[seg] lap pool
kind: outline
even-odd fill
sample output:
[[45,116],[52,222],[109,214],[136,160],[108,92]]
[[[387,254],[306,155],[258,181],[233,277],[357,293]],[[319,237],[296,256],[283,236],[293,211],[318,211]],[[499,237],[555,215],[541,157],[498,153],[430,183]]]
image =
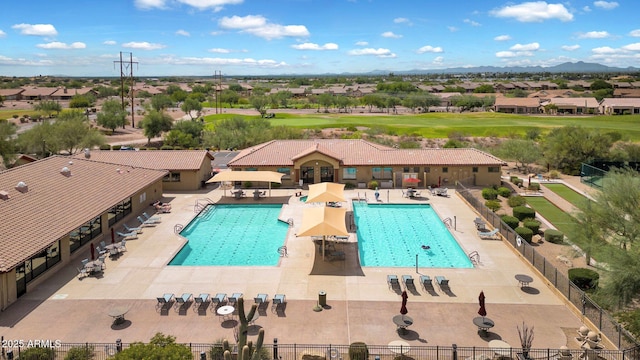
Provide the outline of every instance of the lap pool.
[[[369,204],[358,202],[353,202],[354,216],[356,222],[359,252],[362,266],[376,267],[414,267],[416,263],[416,254],[418,254],[418,267],[445,268],[473,268],[473,264],[430,205],[378,204]],[[423,245],[430,248],[423,250]]]

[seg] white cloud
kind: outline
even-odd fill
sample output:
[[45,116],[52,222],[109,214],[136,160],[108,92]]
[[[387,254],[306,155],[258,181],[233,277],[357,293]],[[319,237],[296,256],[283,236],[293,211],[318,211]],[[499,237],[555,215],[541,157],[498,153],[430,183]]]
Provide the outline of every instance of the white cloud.
[[396,34],[390,31],[386,31],[381,34],[382,37],[389,38],[401,38],[402,36],[403,35]]
[[619,4],[618,3],[614,1],[610,2],[604,1],[596,1],[592,4],[596,7],[598,7],[606,10],[610,10],[615,8],[619,6]]
[[166,0],[134,0],[134,4],[137,8],[144,9],[161,8],[159,9],[165,8],[165,6]]
[[506,58],[515,57],[517,56],[515,52],[509,51],[501,51],[494,54],[499,58]]
[[444,62],[444,57],[440,56],[435,57],[432,62],[434,65],[442,65]]
[[118,44],[116,42],[116,41],[111,40],[107,40],[102,43],[105,45],[110,45],[110,46]]
[[510,50],[515,51],[535,51],[539,50],[540,46],[539,43],[535,42],[534,43],[524,44],[516,44],[511,47]]
[[58,33],[54,26],[50,24],[27,24],[21,23],[23,24],[17,24],[12,26],[13,29],[20,30],[20,33],[24,35],[47,36],[54,36],[58,34]]
[[51,42],[43,44],[39,44],[35,45],[39,48],[46,49],[82,49],[86,48],[86,44],[81,42],[75,42],[70,44],[62,43],[64,42],[59,42],[55,41],[57,42]]
[[358,56],[366,56],[370,55],[383,58],[395,58],[396,54],[392,53],[389,49],[380,48],[376,49],[372,48],[367,48],[363,49],[358,49],[352,50],[348,52],[349,55]]
[[557,19],[564,22],[573,20],[573,15],[567,10],[563,4],[549,4],[544,1],[537,1],[535,2],[527,2],[515,5],[508,5],[490,12],[494,16],[504,18],[513,18],[521,22],[541,22],[546,20]]
[[6,33],[4,31],[0,30],[0,38],[7,36],[6,35]]
[[516,44],[510,47],[509,51],[500,51],[495,54],[497,58],[504,58],[525,57],[529,57],[534,56],[535,52],[540,49],[539,43],[535,42],[534,43],[524,44]]
[[606,46],[604,47],[600,47],[592,49],[592,53],[593,52],[597,54],[611,54],[616,52],[616,50],[610,47]]
[[581,9],[585,12],[590,12],[591,10],[592,9],[588,6],[585,6]]
[[447,26],[447,29],[451,32],[455,32],[459,30],[457,27],[453,26]]
[[636,37],[640,37],[640,29],[636,29],[634,30],[633,30],[629,32],[629,36]]
[[306,37],[310,35],[310,33],[304,25],[282,25],[269,23],[265,17],[258,15],[249,15],[242,17],[238,16],[224,17],[219,21],[219,26],[225,29],[233,29],[252,34],[269,40],[284,37]]
[[410,20],[406,18],[400,17],[393,19],[394,24],[395,23],[406,23],[410,24]]
[[[212,9],[216,12],[222,10],[225,5],[231,5],[242,4],[244,0],[177,0],[177,2],[196,8],[200,10]],[[168,8],[167,4],[168,0],[135,0],[134,3],[135,6],[140,9],[147,10],[156,8],[159,9],[164,9]]]
[[369,45],[369,43],[365,41],[359,41],[355,43],[355,45],[360,46],[365,46]]
[[241,66],[245,67],[268,68],[274,69],[288,67],[289,65],[285,62],[279,62],[269,59],[264,59],[258,60],[250,58],[238,59],[240,58],[212,58],[206,57],[202,58],[196,57],[175,58],[169,57],[167,58],[159,58],[159,62],[166,64],[183,65],[204,65],[227,66]]
[[585,39],[599,39],[606,38],[612,36],[606,31],[589,31],[591,32],[583,33],[578,35],[578,38]]
[[444,50],[440,47],[433,47],[429,45],[427,45],[420,48],[416,51],[418,54],[431,53],[442,53],[443,51]]
[[468,19],[464,19],[463,22],[471,25],[472,26],[481,26],[481,24],[475,21]]
[[122,44],[122,47],[143,50],[156,50],[161,49],[166,47],[165,45],[161,44],[145,42],[130,42]]
[[493,38],[495,39],[493,40],[498,41],[507,41],[512,39],[510,35],[500,35]]
[[188,37],[190,37],[190,33],[187,31],[180,29],[181,30],[177,30],[175,34],[178,35]]
[[630,44],[623,46],[622,47],[623,50],[634,51],[640,51],[640,43],[632,43],[634,44]]
[[300,44],[292,45],[291,47],[298,50],[338,50],[338,45],[334,43],[327,43],[323,45],[316,44],[314,43],[304,43]]
[[23,58],[12,58],[0,55],[0,65],[4,65],[27,66],[50,66],[54,64],[52,60],[44,60],[34,61]]
[[208,52],[214,53],[218,53],[225,54],[232,52],[230,50],[221,48],[211,48],[213,49],[209,49]]
[[574,51],[579,49],[580,47],[580,45],[563,45],[561,48],[566,51]]

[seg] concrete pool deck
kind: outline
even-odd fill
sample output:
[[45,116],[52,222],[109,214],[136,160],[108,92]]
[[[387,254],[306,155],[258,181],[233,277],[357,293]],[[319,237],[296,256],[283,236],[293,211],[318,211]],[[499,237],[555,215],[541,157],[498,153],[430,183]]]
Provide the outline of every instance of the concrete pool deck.
[[[211,343],[224,338],[233,340],[233,321],[221,322],[211,309],[202,315],[190,309],[180,314],[172,309],[165,315],[156,312],[156,297],[168,292],[179,296],[183,293],[243,293],[248,307],[259,292],[269,294],[269,303],[276,293],[286,294],[287,302],[283,312],[273,313],[268,305],[255,324],[265,329],[265,343],[277,337],[280,344],[348,344],[358,340],[374,345],[383,345],[402,338],[414,346],[429,345],[487,346],[488,340],[501,339],[515,347],[520,347],[517,326],[535,326],[534,348],[580,347],[571,336],[583,324],[579,315],[507,244],[501,241],[479,239],[473,221],[477,214],[451,190],[448,198],[428,195],[428,199],[441,219],[455,219],[455,228],[451,232],[466,253],[478,251],[480,262],[474,269],[372,268],[353,269],[354,261],[333,261],[326,264],[337,272],[352,273],[358,271],[365,276],[310,275],[317,251],[310,237],[295,237],[305,204],[295,197],[293,189],[272,190],[272,196],[291,196],[283,217],[294,219],[286,240],[288,256],[282,258],[278,267],[170,267],[166,265],[182,246],[184,240],[173,232],[177,224],[185,225],[195,216],[194,207],[197,199],[207,198],[216,201],[222,197],[223,190],[211,190],[194,193],[164,194],[164,200],[172,203],[172,213],[159,215],[163,221],[155,227],[145,228],[139,239],[127,242],[127,252],[117,259],[108,261],[103,277],[78,279],[76,269],[82,258],[89,257],[88,248],[70,264],[29,292],[0,314],[0,330],[5,339],[58,339],[65,343],[112,342],[119,338],[124,342],[147,341],[157,332],[176,336],[178,342]],[[401,297],[388,288],[387,274],[412,275],[416,283],[416,291],[409,291],[408,311],[414,322],[406,335],[399,336],[391,318],[399,313]],[[484,291],[488,316],[496,323],[487,336],[480,336],[472,321],[477,316],[479,291]],[[450,292],[445,293],[435,284],[435,293],[429,294],[418,284],[421,273],[433,277],[440,275],[449,279]],[[382,202],[412,203],[418,200],[404,199],[400,189],[380,190]],[[109,310],[119,305],[129,308],[124,325],[113,328]],[[534,278],[530,289],[520,289],[515,274],[528,274]],[[374,199],[373,190],[345,190],[347,198],[365,197]],[[320,312],[313,311],[320,290],[326,292],[327,308]],[[127,223],[134,226],[136,213]]]

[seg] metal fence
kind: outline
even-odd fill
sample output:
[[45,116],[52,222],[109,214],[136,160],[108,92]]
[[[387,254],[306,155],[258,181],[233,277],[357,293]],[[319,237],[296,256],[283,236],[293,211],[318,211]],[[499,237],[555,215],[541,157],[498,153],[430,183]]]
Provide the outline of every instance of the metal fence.
[[[521,348],[501,349],[497,355],[497,350],[484,347],[459,347],[454,344],[450,346],[416,346],[412,345],[404,347],[384,345],[366,345],[366,356],[361,353],[350,354],[350,345],[273,344],[264,344],[260,360],[345,360],[354,359],[363,360],[367,359],[386,360],[487,360],[500,358],[500,360],[521,360],[526,359]],[[128,348],[132,344],[116,343],[87,343],[83,344],[57,344],[51,348],[47,356],[36,357],[42,360],[64,359],[69,355],[72,348],[78,348],[87,349],[94,356],[85,358],[95,360],[104,360],[113,358],[117,353]],[[190,347],[194,360],[224,360],[221,344],[188,343],[183,345]],[[598,350],[598,359],[615,360],[637,360],[640,352],[636,347],[626,350]],[[529,349],[526,354],[528,359],[537,360],[558,359],[559,349]],[[2,353],[2,359],[19,359],[25,348],[5,348]],[[569,350],[573,359],[593,360],[585,356],[586,350]],[[82,359],[85,357],[75,357],[72,359]]]
[[518,235],[496,214],[471,194],[470,190],[459,182],[456,187],[458,194],[466,200],[488,222],[495,228],[499,229],[500,233],[514,249],[518,252],[534,267],[587,318],[611,341],[620,349],[627,349],[634,348],[640,345],[631,334],[615,321],[611,315],[599,306],[583,291],[570,281],[567,277],[535,250],[535,248],[525,241],[518,241]]

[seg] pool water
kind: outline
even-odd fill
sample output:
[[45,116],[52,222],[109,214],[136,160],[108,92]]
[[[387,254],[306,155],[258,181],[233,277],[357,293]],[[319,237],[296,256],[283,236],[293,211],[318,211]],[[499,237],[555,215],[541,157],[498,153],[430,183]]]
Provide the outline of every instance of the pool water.
[[[430,205],[376,204],[370,204],[359,202],[354,202],[354,215],[357,227],[357,233],[360,256],[361,266],[378,267],[415,267],[417,254],[419,267],[443,268],[473,268],[473,264]],[[423,245],[430,249],[422,249]]]
[[276,266],[280,258],[278,248],[284,244],[288,229],[288,224],[278,220],[282,205],[262,204],[258,205],[248,204],[246,205],[209,205],[179,233],[189,241],[170,262],[169,265],[212,266]]

